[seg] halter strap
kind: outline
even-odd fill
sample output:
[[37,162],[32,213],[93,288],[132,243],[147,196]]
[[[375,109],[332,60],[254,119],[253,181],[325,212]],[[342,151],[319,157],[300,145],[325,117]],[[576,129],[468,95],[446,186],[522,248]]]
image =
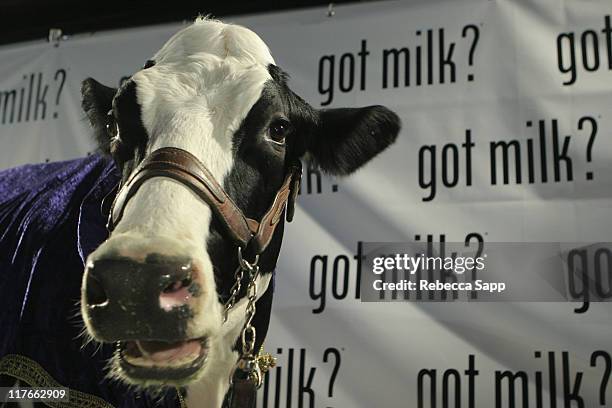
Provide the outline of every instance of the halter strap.
[[227,194],[200,160],[188,151],[174,147],[164,147],[154,151],[141,162],[127,181],[119,190],[112,205],[108,222],[108,228],[111,232],[121,219],[126,205],[130,198],[134,196],[140,186],[147,180],[154,177],[166,177],[174,179],[189,188],[208,204],[214,213],[224,226],[228,236],[237,246],[244,248],[251,247],[255,254],[260,254],[266,249],[281,218],[283,211],[286,207],[286,217],[288,222],[292,220],[302,172],[301,163],[294,163],[290,168],[270,207],[259,221],[246,217],[242,211]]

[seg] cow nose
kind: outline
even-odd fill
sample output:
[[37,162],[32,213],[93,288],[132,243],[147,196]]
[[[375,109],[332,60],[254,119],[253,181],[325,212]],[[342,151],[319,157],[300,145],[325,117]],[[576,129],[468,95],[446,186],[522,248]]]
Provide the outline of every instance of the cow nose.
[[149,257],[144,263],[126,258],[116,259],[102,259],[88,263],[85,273],[83,291],[84,310],[90,327],[96,339],[109,342],[124,340],[149,340],[174,341],[185,337],[188,318],[193,314],[188,301],[193,297],[199,295],[199,287],[193,276],[194,272],[191,262],[157,257]]

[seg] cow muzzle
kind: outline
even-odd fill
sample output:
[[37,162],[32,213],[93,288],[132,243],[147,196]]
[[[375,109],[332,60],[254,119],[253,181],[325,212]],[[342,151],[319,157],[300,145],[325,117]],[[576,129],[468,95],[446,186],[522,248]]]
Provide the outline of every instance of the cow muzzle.
[[190,259],[176,259],[150,255],[142,262],[127,258],[106,258],[88,262],[85,273],[82,291],[83,311],[91,334],[98,341],[118,344],[117,351],[122,370],[130,377],[150,380],[161,379],[171,380],[184,378],[194,373],[204,364],[208,351],[208,341],[206,337],[188,338],[188,327],[198,300],[202,293],[202,284]]
[[91,325],[94,329],[94,335],[99,341],[108,342],[129,339],[147,339],[163,341],[173,341],[186,335],[187,321],[193,314],[190,303],[191,299],[200,295],[201,291],[200,283],[194,279],[194,271],[190,262],[163,259],[152,259],[148,257],[143,263],[128,259],[103,259],[91,262],[87,265],[83,291],[83,298]]

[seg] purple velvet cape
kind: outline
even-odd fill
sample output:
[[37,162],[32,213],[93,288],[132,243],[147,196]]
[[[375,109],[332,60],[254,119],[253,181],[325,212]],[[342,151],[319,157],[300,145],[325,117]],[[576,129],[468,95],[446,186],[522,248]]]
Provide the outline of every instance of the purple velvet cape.
[[[156,407],[179,407],[176,389],[170,387],[161,398],[130,389],[118,382],[105,379],[105,366],[113,351],[111,346],[105,346],[96,352],[96,346],[91,344],[81,350],[83,340],[79,335],[84,327],[79,312],[80,286],[86,258],[108,235],[100,205],[103,198],[113,191],[120,178],[112,160],[99,155],[93,155],[82,159],[18,167],[0,172],[0,369],[9,355],[23,356],[38,363],[56,382],[73,390],[97,396],[117,408]],[[14,383],[15,373],[5,373],[0,378],[0,386]]]

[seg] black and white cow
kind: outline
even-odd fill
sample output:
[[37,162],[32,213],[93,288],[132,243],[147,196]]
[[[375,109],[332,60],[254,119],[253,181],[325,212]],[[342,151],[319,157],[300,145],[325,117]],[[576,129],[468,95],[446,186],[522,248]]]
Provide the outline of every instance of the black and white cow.
[[[301,158],[315,163],[326,173],[341,176],[351,174],[395,141],[400,127],[399,118],[383,106],[319,110],[313,108],[288,88],[286,74],[276,65],[265,43],[253,32],[240,26],[199,18],[195,23],[177,33],[146,64],[118,89],[106,87],[92,79],[85,80],[82,87],[84,108],[93,127],[101,150],[113,156],[126,181],[140,162],[157,149],[168,147],[184,149],[199,159],[247,217],[259,219],[269,206],[281,184],[289,164]],[[82,288],[82,312],[88,333],[99,342],[119,342],[122,351],[114,356],[112,375],[128,383],[144,386],[164,384],[188,386],[188,405],[219,408],[228,389],[230,373],[238,358],[236,344],[245,321],[246,300],[243,296],[231,310],[227,322],[223,321],[224,301],[233,283],[237,262],[235,245],[229,241],[210,207],[186,186],[168,177],[156,177],[145,181],[126,204],[121,218],[109,238],[88,257]],[[259,262],[262,272],[258,279],[258,298],[268,289],[279,252],[283,233],[282,220]],[[145,273],[147,280],[160,280],[169,270],[190,270],[190,280],[171,282],[166,290],[148,294],[136,287]],[[147,298],[159,299],[156,310],[143,310],[134,306]],[[176,306],[186,306],[188,311],[169,320],[162,317]],[[120,279],[102,279],[108,268],[124,269]],[[110,303],[120,306],[98,313],[92,314],[92,307],[103,308]]]

